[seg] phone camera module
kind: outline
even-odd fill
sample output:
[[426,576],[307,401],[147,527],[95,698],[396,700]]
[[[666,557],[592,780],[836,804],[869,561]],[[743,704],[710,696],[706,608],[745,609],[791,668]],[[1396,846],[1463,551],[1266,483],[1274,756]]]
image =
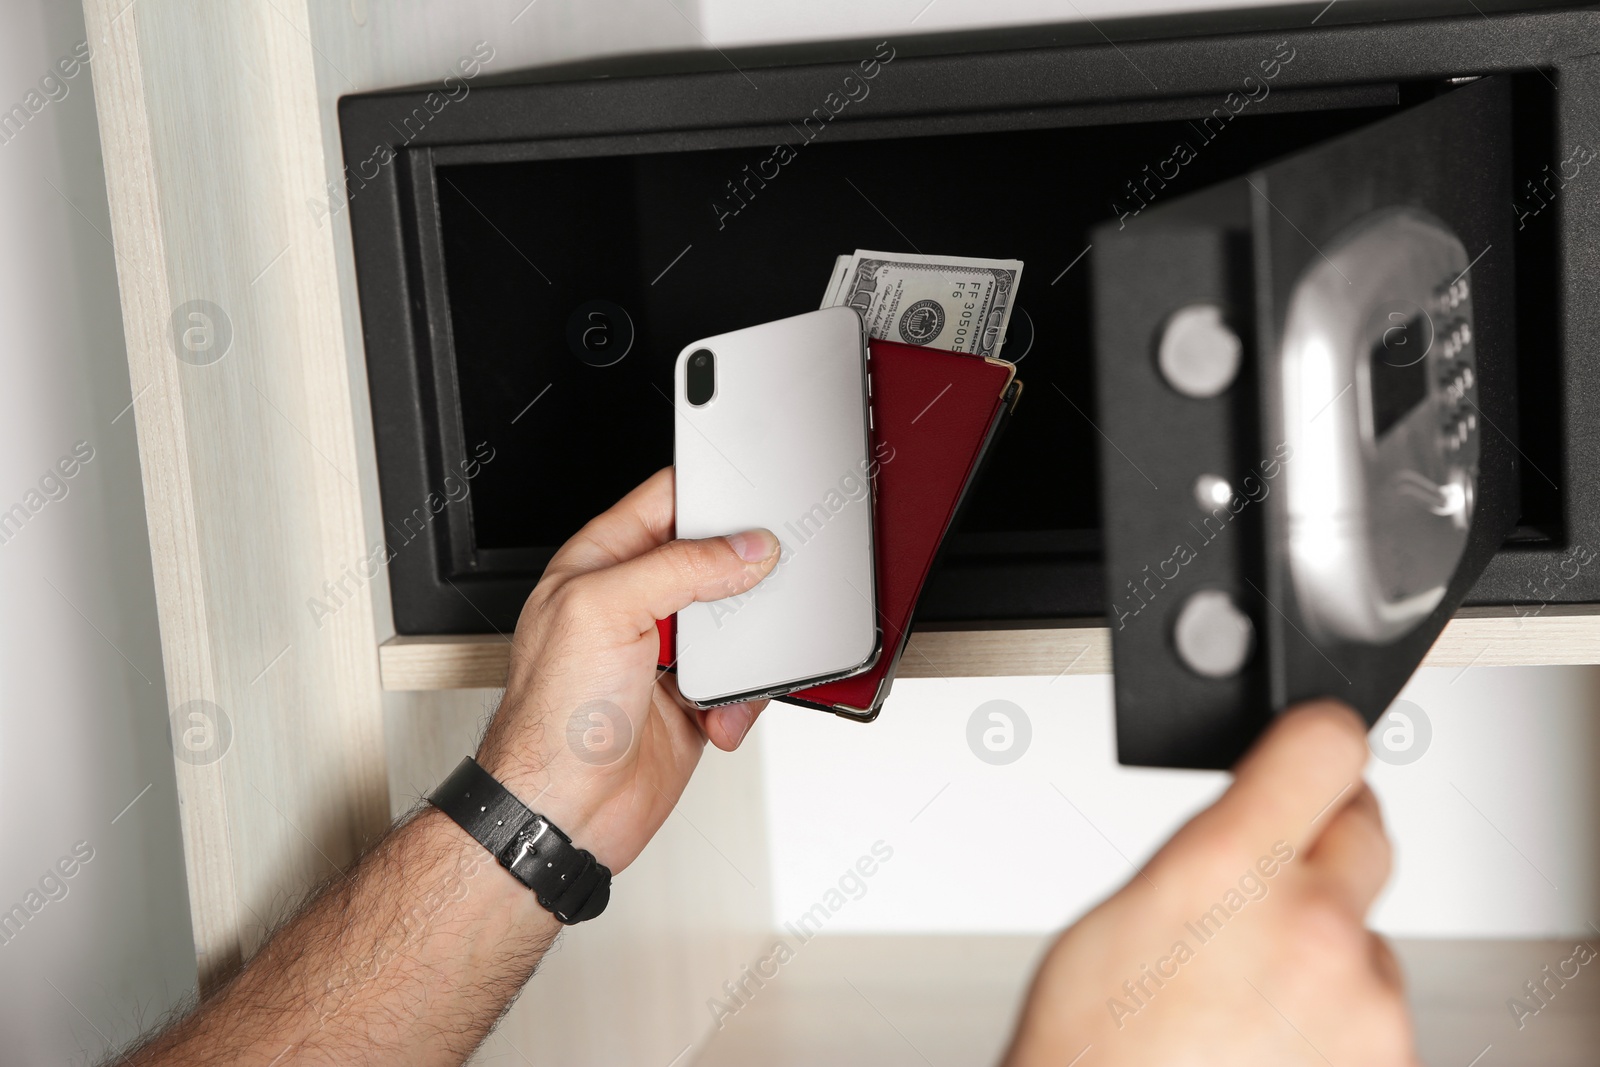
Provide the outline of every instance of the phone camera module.
[[715,373],[716,363],[714,354],[710,350],[702,349],[693,353],[689,358],[686,370],[685,385],[687,401],[693,406],[702,406],[712,398],[715,392]]

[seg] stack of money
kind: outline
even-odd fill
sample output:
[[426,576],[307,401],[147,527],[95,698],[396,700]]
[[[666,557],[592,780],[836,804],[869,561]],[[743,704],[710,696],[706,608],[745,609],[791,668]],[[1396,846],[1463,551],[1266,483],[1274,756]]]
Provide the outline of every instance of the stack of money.
[[849,305],[862,314],[870,337],[988,357],[999,357],[1024,263],[1020,261],[889,253],[857,250],[853,255],[839,255],[821,307]]

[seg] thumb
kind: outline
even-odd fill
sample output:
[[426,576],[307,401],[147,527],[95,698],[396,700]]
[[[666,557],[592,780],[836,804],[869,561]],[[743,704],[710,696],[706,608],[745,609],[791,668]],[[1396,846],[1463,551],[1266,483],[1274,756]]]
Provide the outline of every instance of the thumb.
[[777,563],[780,550],[778,539],[769,531],[758,529],[724,537],[670,541],[634,558],[576,579],[588,585],[600,603],[628,618],[641,632],[695,602],[715,601],[746,592],[768,575]]

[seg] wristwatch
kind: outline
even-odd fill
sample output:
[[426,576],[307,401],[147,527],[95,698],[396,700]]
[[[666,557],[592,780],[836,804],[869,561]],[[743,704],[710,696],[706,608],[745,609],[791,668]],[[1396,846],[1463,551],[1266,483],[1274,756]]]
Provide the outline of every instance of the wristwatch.
[[533,891],[539,903],[563,924],[572,924],[594,918],[604,910],[609,900],[611,872],[589,852],[573,845],[569,837],[547,819],[533,812],[469,756],[431,794],[428,799],[489,851],[515,877]]

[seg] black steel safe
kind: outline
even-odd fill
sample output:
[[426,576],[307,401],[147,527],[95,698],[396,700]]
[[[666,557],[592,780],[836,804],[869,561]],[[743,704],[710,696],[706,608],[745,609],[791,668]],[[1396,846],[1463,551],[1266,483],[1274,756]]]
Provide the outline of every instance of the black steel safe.
[[[1023,259],[1027,264],[1006,350],[1028,388],[918,608],[921,625],[1032,625],[1108,615],[1103,498],[1100,455],[1119,434],[1161,435],[1161,424],[1100,427],[1094,354],[1097,332],[1091,245],[1096,227],[1136,230],[1166,206],[1496,78],[1510,110],[1504,180],[1510,247],[1498,250],[1493,294],[1514,324],[1516,409],[1497,430],[1519,470],[1509,534],[1465,596],[1465,604],[1600,602],[1596,569],[1550,581],[1575,546],[1600,544],[1600,376],[1589,348],[1600,335],[1600,199],[1586,187],[1600,143],[1600,11],[1563,5],[1513,12],[1469,3],[1423,19],[1353,3],[1164,19],[613,61],[479,80],[444,106],[437,86],[345,97],[339,108],[397,630],[404,634],[508,631],[551,552],[581,524],[671,458],[671,359],[694,339],[815,308],[835,254],[861,247]],[[1444,171],[1490,164],[1459,148],[1427,164]],[[1426,154],[1425,134],[1374,151]]]

